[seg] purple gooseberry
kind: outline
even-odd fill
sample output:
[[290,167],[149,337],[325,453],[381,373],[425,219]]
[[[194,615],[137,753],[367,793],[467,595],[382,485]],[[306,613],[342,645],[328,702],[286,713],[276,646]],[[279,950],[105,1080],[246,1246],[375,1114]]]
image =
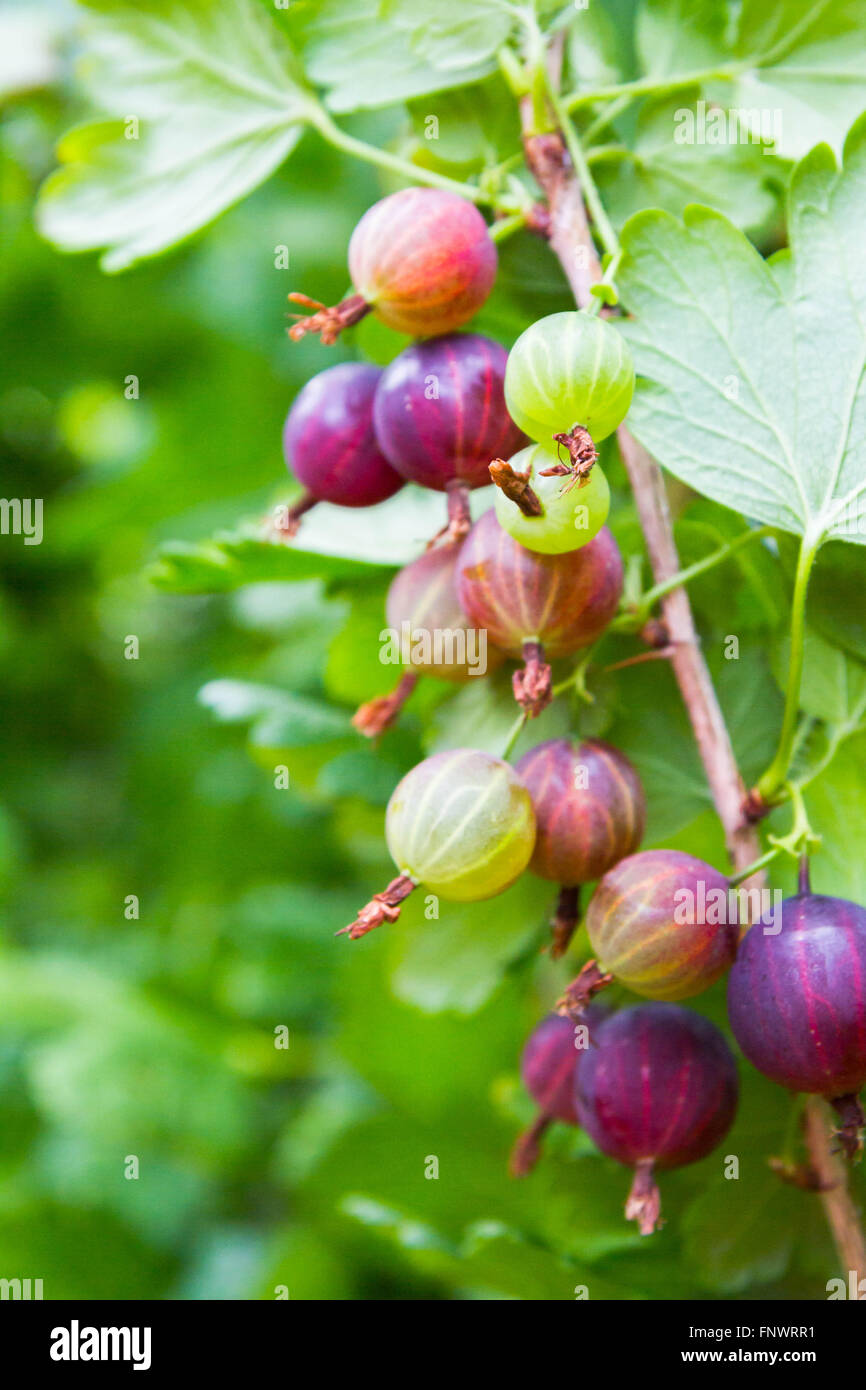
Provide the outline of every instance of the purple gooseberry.
[[660,1200],[654,1170],[684,1166],[705,1157],[726,1134],[734,1119],[738,1096],[738,1080],[734,1059],[723,1035],[709,1020],[676,1004],[650,1003],[622,1010],[601,1021],[576,1075],[577,1120],[602,1152],[634,1170],[634,1179],[625,1209],[626,1217],[637,1221],[641,1234],[650,1234],[660,1225]]
[[842,1145],[851,1158],[858,1152],[864,1117],[857,1095],[866,1081],[866,910],[847,900],[810,893],[807,881],[803,890],[760,918],[744,936],[728,981],[728,1011],[732,1031],[745,1056],[760,1072],[790,1090],[822,1095],[830,1101],[840,1117]]
[[537,1117],[528,1130],[518,1138],[511,1155],[510,1170],[513,1176],[526,1176],[539,1159],[541,1138],[552,1122],[557,1121],[574,1126],[578,1124],[576,1104],[575,1083],[577,1069],[590,1043],[590,1028],[597,1025],[604,1016],[601,1006],[592,1006],[585,1020],[577,1023],[556,1013],[549,1014],[535,1028],[527,1040],[521,1056],[521,1074],[523,1082],[538,1107]]
[[283,444],[286,464],[305,488],[305,495],[289,511],[288,524],[280,529],[293,535],[301,515],[320,500],[347,507],[365,507],[382,501],[396,493],[406,481],[391,467],[378,446],[373,427],[373,398],[382,370],[364,363],[340,363],[317,374],[302,387],[288,414],[283,433]]
[[455,333],[413,344],[398,355],[383,372],[374,400],[374,424],[380,447],[392,466],[406,479],[441,492],[457,485],[475,488],[490,484],[489,464],[500,454],[509,456],[525,444],[525,436],[512,422],[505,405],[503,385],[507,353],[500,344],[480,335]]

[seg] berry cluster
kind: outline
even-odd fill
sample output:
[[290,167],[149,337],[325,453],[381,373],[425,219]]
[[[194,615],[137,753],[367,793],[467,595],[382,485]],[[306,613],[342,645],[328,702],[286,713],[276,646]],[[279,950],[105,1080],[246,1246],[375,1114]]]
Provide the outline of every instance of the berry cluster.
[[[856,1095],[866,1081],[866,910],[811,893],[805,868],[799,893],[774,917],[744,928],[728,878],[710,865],[678,850],[641,850],[646,804],[638,773],[622,753],[605,743],[561,738],[538,744],[513,767],[504,759],[468,747],[437,753],[413,768],[396,787],[386,811],[386,839],[398,875],[341,931],[354,940],[399,916],[403,900],[420,884],[447,901],[471,902],[499,895],[527,870],[559,887],[550,954],[563,955],[579,922],[581,886],[596,884],[584,918],[594,955],[525,1044],[522,1072],[539,1114],[511,1156],[514,1174],[527,1174],[538,1157],[541,1134],[555,1120],[582,1127],[602,1152],[635,1170],[626,1212],[646,1235],[661,1222],[654,1172],[702,1159],[723,1139],[734,1119],[738,1090],[735,1059],[716,1025],[680,1006],[729,972],[730,1027],[746,1058],[776,1083],[829,1098],[840,1116],[842,1145],[851,1157],[858,1153],[863,1116]],[[489,666],[522,659],[512,684],[525,719],[536,716],[553,696],[549,661],[594,644],[618,611],[623,585],[623,562],[606,522],[610,498],[595,446],[618,427],[629,408],[635,377],[624,338],[602,317],[585,312],[555,314],[530,326],[507,355],[499,345],[476,334],[455,332],[485,300],[495,279],[496,252],[478,210],[452,194],[414,188],[381,201],[361,218],[348,257],[356,293],[333,310],[321,307],[291,330],[293,338],[317,330],[327,342],[369,310],[418,339],[385,369],[347,363],[319,373],[300,393],[285,425],[286,460],[308,492],[292,513],[291,530],[314,500],[358,507],[382,500],[408,481],[448,494],[448,522],[423,554],[395,576],[386,601],[389,626],[415,632],[484,633]],[[361,708],[355,722],[368,735],[388,727],[420,674],[465,682],[472,672],[459,643],[444,657],[418,644],[396,691]],[[614,1009],[590,1000],[613,981],[652,1002]],[[467,493],[493,480],[496,503],[471,526]]]

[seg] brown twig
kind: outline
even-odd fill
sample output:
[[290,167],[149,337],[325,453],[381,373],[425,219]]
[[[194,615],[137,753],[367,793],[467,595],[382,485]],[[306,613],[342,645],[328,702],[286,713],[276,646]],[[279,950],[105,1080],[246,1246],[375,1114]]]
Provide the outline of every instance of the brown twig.
[[821,1184],[819,1196],[843,1271],[847,1273],[855,1272],[857,1288],[866,1274],[866,1241],[861,1223],[861,1215],[848,1190],[845,1166],[832,1151],[828,1137],[830,1130],[830,1119],[826,1104],[820,1097],[810,1096],[806,1103],[804,1113],[804,1135],[811,1165]]

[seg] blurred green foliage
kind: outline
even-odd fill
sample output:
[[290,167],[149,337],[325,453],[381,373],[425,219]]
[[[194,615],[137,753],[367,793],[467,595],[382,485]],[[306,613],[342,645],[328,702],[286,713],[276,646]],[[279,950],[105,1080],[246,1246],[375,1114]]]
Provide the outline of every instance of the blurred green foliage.
[[[720,1154],[664,1179],[665,1230],[647,1243],[622,1220],[627,1174],[560,1126],[532,1180],[515,1185],[504,1172],[509,1145],[530,1111],[516,1074],[521,1041],[558,994],[563,977],[542,953],[551,887],[528,877],[492,904],[446,905],[435,924],[411,901],[398,924],[353,948],[331,935],[391,873],[381,834],[383,808],[394,782],[429,749],[467,742],[499,750],[513,715],[506,677],[452,694],[430,682],[377,750],[362,745],[347,721],[353,706],[389,684],[376,655],[388,566],[321,560],[236,588],[226,573],[242,539],[215,553],[208,538],[259,515],[286,492],[279,431],[293,395],[311,374],[344,356],[388,360],[396,345],[370,321],[334,349],[285,338],[285,293],[299,286],[330,302],[346,290],[345,247],[356,218],[390,183],[305,133],[287,166],[200,236],[164,258],[107,278],[92,257],[64,258],[35,235],[32,209],[59,135],[83,113],[64,67],[3,106],[2,188],[6,219],[0,430],[5,495],[45,498],[44,542],[0,537],[3,777],[0,822],[0,1276],[43,1278],[46,1298],[303,1298],[572,1298],[580,1285],[594,1298],[822,1297],[836,1262],[814,1198],[778,1185],[765,1166],[790,1131],[790,1099],[749,1071],[738,1123],[723,1149],[740,1157],[741,1182],[723,1181]],[[593,680],[593,705],[549,710],[516,751],[568,726],[606,735],[636,760],[650,793],[647,844],[672,844],[724,864],[722,838],[669,669],[653,663]],[[745,776],[758,775],[772,747],[781,709],[768,654],[789,602],[790,576],[767,549],[753,547],[693,584],[695,610]],[[561,273],[540,243],[520,236],[504,245],[499,283],[477,326],[509,343],[531,319],[569,304]],[[852,837],[866,810],[860,758],[834,760],[812,808],[830,850],[816,865],[816,884],[866,897]],[[734,514],[689,496],[677,527],[684,564],[743,529]],[[455,116],[445,128],[447,164],[464,169],[512,130]],[[350,129],[380,146],[413,140],[405,109],[356,115]],[[817,586],[812,622],[837,647],[862,657],[862,615],[854,605],[841,637]],[[642,545],[619,461],[611,452],[615,532],[628,552]],[[743,220],[777,230],[777,203],[763,183]],[[316,59],[340,92],[351,79],[314,33]],[[646,193],[642,183],[618,184],[623,215]],[[723,1024],[722,986],[696,1003]],[[740,634],[740,662],[722,659],[728,633]],[[278,246],[290,247],[290,271],[274,268]],[[610,638],[611,663],[634,649]],[[275,767],[286,763],[290,788],[275,786]],[[124,397],[128,377],[138,378],[139,399]]]

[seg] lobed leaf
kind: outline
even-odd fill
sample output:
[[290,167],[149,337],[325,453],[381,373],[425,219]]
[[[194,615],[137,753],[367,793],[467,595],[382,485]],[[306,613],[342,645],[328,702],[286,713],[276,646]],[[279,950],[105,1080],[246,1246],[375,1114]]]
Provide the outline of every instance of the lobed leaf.
[[57,148],[61,166],[43,185],[37,209],[38,228],[47,239],[66,251],[103,250],[102,268],[116,272],[184,240],[264,181],[285,159],[299,139],[315,100],[305,88],[294,56],[276,26],[252,0],[144,0],[134,5],[125,1],[98,7],[87,26],[88,56],[82,75],[93,105],[108,118],[70,130]]
[[658,211],[632,217],[623,234],[624,257],[617,282],[635,321],[626,327],[640,379],[629,421],[638,437],[670,471],[702,493],[756,519],[817,541],[826,535],[864,542],[855,518],[866,503],[866,268],[862,258],[860,229],[866,214],[866,121],[851,129],[841,169],[826,146],[819,146],[795,170],[789,197],[790,255],[766,263],[737,229],[719,213],[693,205],[681,221]]

